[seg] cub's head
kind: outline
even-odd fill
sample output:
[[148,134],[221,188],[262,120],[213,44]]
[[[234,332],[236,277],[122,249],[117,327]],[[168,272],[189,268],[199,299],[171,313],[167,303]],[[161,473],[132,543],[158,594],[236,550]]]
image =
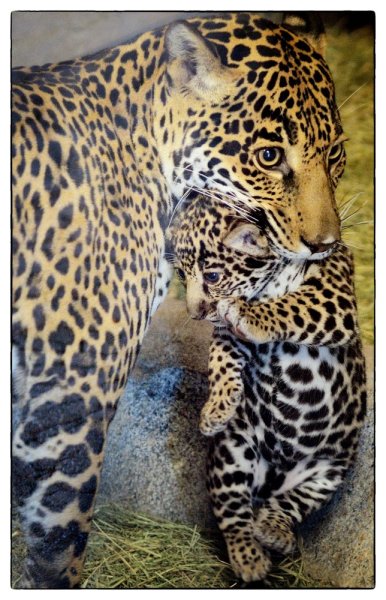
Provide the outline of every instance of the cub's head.
[[162,116],[157,122],[157,134],[160,141],[162,167],[173,193],[180,199],[189,188],[211,196],[220,196],[237,211],[265,220],[265,231],[270,244],[284,257],[321,258],[328,255],[340,237],[340,225],[334,192],[345,165],[344,136],[335,99],[334,87],[329,70],[323,58],[306,39],[301,38],[288,28],[245,14],[228,15],[211,20],[203,19],[176,23],[167,30],[165,41],[165,83],[157,109]]
[[217,321],[216,307],[219,300],[228,297],[243,297],[247,299],[259,292],[271,278],[275,265],[282,259],[270,249],[266,237],[255,224],[236,218],[233,211],[219,201],[210,202],[204,197],[196,197],[181,213],[171,228],[169,234],[173,249],[173,262],[179,276],[186,288],[186,298],[188,311],[192,318]]

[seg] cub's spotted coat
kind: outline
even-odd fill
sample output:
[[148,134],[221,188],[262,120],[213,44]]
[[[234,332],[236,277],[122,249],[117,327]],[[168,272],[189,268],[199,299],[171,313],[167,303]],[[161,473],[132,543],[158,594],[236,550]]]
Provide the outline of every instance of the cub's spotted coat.
[[208,486],[215,514],[226,541],[231,563],[236,574],[246,581],[263,579],[270,568],[269,550],[288,554],[295,546],[294,526],[329,499],[338,486],[355,456],[359,432],[366,410],[365,368],[358,331],[353,279],[352,255],[343,244],[330,256],[320,261],[285,259],[269,248],[264,234],[253,223],[238,221],[226,206],[198,198],[190,203],[173,228],[176,264],[186,285],[188,309],[194,318],[206,318],[216,323],[209,358],[210,397],[203,409],[200,426],[204,434],[215,434],[209,457]]
[[322,255],[340,235],[334,190],[344,166],[343,134],[330,73],[320,53],[289,29],[248,14],[228,14],[210,18],[200,18],[141,35],[132,42],[83,59],[13,71],[13,341],[15,348],[15,412],[13,482],[28,550],[22,587],[71,587],[79,584],[108,427],[135,360],[152,313],[166,291],[171,271],[164,264],[164,232],[176,203],[191,188],[223,194],[248,211],[265,216],[270,243],[284,256]]

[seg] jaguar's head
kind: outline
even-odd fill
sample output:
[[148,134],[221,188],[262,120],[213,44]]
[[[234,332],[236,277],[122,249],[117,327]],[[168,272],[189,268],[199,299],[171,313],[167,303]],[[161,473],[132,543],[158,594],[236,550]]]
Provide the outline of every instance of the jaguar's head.
[[162,125],[158,130],[158,139],[164,141],[161,153],[162,167],[174,196],[181,199],[189,189],[199,190],[208,196],[220,196],[242,216],[246,214],[266,221],[266,234],[271,246],[285,257],[322,258],[330,253],[340,238],[340,222],[335,199],[335,189],[345,165],[344,136],[335,99],[334,85],[324,59],[312,46],[285,27],[243,15],[244,23],[237,15],[222,21],[218,20],[206,29],[201,21],[199,30],[183,21],[170,26],[166,34],[165,87]]

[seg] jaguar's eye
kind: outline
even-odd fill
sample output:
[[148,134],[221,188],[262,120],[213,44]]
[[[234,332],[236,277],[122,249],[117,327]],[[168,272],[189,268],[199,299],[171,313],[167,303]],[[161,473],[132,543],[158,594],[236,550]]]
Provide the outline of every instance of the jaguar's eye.
[[220,273],[216,272],[206,272],[208,273],[204,273],[203,277],[205,281],[209,284],[213,284],[217,283],[220,279]]
[[283,158],[283,152],[281,148],[275,147],[267,147],[259,150],[257,154],[257,161],[260,167],[265,169],[269,169],[277,167],[282,162]]
[[176,269],[176,273],[180,280],[184,282],[186,278],[185,273],[182,269],[178,268]]
[[330,149],[328,153],[328,159],[329,165],[332,165],[339,161],[343,153],[344,148],[342,143],[338,143],[333,145]]

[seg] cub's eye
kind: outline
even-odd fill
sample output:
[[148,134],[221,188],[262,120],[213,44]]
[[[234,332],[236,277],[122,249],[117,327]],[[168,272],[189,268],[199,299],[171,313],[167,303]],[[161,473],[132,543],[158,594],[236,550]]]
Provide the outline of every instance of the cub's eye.
[[281,148],[275,147],[268,147],[260,149],[257,153],[257,161],[260,166],[265,169],[269,169],[277,167],[281,163],[283,159],[283,152]]
[[216,272],[206,272],[208,273],[204,273],[203,277],[205,281],[209,284],[213,284],[217,283],[220,279],[220,273]]
[[328,153],[328,161],[329,165],[332,165],[339,161],[343,153],[344,148],[342,143],[337,143],[331,147]]
[[177,276],[183,281],[185,281],[186,277],[185,274],[183,270],[179,268],[177,268],[176,271]]

